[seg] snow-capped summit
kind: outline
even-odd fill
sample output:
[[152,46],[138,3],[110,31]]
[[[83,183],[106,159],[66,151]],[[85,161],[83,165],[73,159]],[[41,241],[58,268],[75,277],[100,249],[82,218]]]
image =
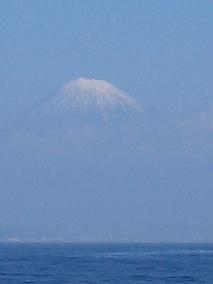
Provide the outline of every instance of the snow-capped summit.
[[39,125],[49,125],[47,126],[56,125],[60,128],[70,128],[72,124],[77,127],[78,123],[98,125],[103,124],[110,126],[114,126],[124,122],[131,121],[136,116],[142,112],[142,107],[138,102],[122,91],[106,81],[102,80],[80,78],[68,82],[55,94],[54,94],[34,109],[33,114],[35,121],[39,121]]
[[78,79],[67,82],[60,90],[44,100],[31,110],[26,120],[26,115],[20,124],[20,128],[27,128],[34,133],[41,132],[47,135],[50,133],[59,133],[81,131],[86,128],[92,130],[103,129],[103,132],[107,128],[111,130],[116,128],[116,131],[130,124],[134,126],[136,121],[140,121],[142,110],[142,106],[138,102],[122,91],[106,81],[102,80],[80,78]]
[[49,99],[45,106],[46,109],[52,111],[87,111],[90,109],[95,109],[102,114],[108,111],[116,109],[126,111],[129,109],[133,109],[141,112],[141,107],[139,103],[138,103],[122,91],[106,81],[102,80],[80,78],[75,80],[67,82],[58,93]]

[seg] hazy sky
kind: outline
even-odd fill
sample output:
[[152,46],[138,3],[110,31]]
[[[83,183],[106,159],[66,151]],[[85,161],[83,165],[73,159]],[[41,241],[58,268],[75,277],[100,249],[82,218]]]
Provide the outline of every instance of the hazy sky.
[[[42,157],[45,148],[29,148],[24,152],[25,146],[14,146],[12,151],[2,129],[0,136],[0,153],[3,158],[0,167],[0,224],[2,228],[6,226],[31,226],[55,234],[59,230],[62,235],[71,235],[75,238],[83,237],[94,240],[113,235],[112,240],[171,241],[213,241],[212,207],[213,199],[212,185],[213,153],[213,87],[212,83],[213,67],[212,57],[213,43],[212,29],[213,25],[213,1],[190,0],[162,1],[143,0],[123,1],[118,0],[34,1],[5,1],[0,2],[0,126],[4,131],[13,125],[13,121],[46,96],[55,92],[69,80],[82,77],[106,80],[141,101],[153,121],[159,115],[161,119],[152,123],[152,131],[147,130],[143,136],[143,144],[147,150],[132,152],[124,157],[122,152],[111,159],[104,158],[103,149],[83,149],[80,156],[72,157],[64,144],[63,158],[49,153]],[[69,192],[70,184],[73,184],[74,190]],[[109,156],[110,146],[106,150]],[[102,153],[102,160],[97,151]],[[112,153],[117,152],[113,147]]]

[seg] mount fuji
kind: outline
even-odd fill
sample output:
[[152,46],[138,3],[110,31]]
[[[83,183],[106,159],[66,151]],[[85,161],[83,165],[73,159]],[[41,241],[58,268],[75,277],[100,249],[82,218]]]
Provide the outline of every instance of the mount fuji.
[[67,129],[84,125],[107,127],[112,127],[118,124],[129,123],[141,115],[142,111],[142,105],[122,91],[106,81],[101,80],[78,78],[65,84],[57,93],[50,97],[33,109],[31,115],[30,113],[32,125],[40,125],[44,132],[51,128],[56,128],[59,130]]
[[85,140],[98,137],[102,140],[106,140],[113,136],[117,136],[121,131],[125,137],[130,128],[140,127],[143,123],[141,123],[144,119],[144,111],[142,105],[136,100],[131,97],[127,94],[106,81],[102,80],[88,79],[80,78],[68,82],[56,93],[46,98],[41,102],[32,108],[27,114],[25,113],[18,123],[18,128],[16,125],[16,132],[24,133],[24,136],[36,136],[45,137],[54,136],[56,140],[68,140],[72,139],[76,140],[81,139]]
[[79,78],[79,79],[71,81],[65,84],[63,88],[55,95],[49,99],[45,106],[47,110],[53,111],[86,111],[89,109],[95,109],[103,115],[108,111],[115,109],[119,109],[123,111],[133,110],[134,109],[140,111],[142,107],[126,94],[106,81],[102,80],[89,79]]

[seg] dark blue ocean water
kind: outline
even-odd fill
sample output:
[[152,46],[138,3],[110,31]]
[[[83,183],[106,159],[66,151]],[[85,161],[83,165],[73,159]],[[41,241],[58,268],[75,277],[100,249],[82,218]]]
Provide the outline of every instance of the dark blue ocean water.
[[213,283],[213,244],[163,244],[159,245],[129,244],[29,244],[0,244],[0,284],[33,283],[69,284],[88,283],[115,283],[130,284],[139,283]]

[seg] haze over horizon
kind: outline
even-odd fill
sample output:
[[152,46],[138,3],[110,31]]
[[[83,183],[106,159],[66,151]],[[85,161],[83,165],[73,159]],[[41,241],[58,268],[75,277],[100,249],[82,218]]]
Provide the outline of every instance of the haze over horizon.
[[209,1],[158,1],[66,1],[37,1],[32,2],[18,1],[0,3],[1,24],[1,44],[0,50],[1,67],[0,124],[0,235],[17,234],[23,237],[25,232],[38,232],[38,236],[61,237],[66,240],[81,241],[208,242],[213,242],[212,210],[213,192],[213,97],[211,52],[213,45],[213,38],[209,36],[213,22],[213,3]]

